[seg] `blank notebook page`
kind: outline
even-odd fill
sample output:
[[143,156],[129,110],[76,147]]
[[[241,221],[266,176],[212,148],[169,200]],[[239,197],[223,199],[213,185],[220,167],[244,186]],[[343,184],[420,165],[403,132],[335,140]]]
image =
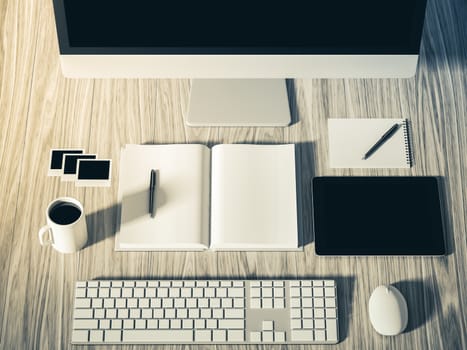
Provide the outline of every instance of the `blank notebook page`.
[[[329,138],[329,156],[331,168],[409,168],[411,164],[411,158],[408,139],[407,119],[342,119],[334,118],[328,120]],[[402,124],[393,136],[390,138],[366,160],[362,159],[364,155],[395,123]]]
[[[209,241],[208,232],[209,171],[209,149],[201,145],[128,145],[122,150],[120,162],[119,196],[121,203],[121,214],[120,231],[117,236],[116,245],[116,250],[151,250],[206,249]],[[156,211],[154,219],[149,215],[149,190],[151,169],[156,169],[157,175]]]
[[236,250],[298,250],[295,163],[295,145],[219,145],[212,148],[211,229],[211,248],[215,249]]

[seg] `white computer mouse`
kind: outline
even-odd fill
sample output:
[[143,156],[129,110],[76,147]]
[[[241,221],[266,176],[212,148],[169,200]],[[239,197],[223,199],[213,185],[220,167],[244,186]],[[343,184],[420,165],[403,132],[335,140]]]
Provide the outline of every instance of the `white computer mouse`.
[[402,333],[406,327],[408,322],[408,313],[407,304],[405,299],[398,289],[390,285],[380,285],[372,293],[369,300],[369,315],[371,323],[375,330],[382,335],[393,336]]

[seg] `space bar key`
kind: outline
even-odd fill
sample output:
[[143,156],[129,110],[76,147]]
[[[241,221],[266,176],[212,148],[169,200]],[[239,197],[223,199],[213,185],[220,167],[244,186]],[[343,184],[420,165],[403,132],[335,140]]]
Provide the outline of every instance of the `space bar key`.
[[166,330],[146,330],[123,330],[123,337],[122,341],[125,343],[135,344],[138,343],[170,343],[193,342],[193,330],[182,330],[178,329]]

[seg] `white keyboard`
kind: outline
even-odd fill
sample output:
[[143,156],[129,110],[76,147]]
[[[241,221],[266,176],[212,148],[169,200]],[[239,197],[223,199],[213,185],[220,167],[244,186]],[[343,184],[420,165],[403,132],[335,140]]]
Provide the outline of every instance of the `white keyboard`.
[[146,280],[126,281],[94,280],[77,282],[75,292],[72,339],[73,344],[250,344],[271,344],[275,343],[292,344],[334,344],[338,342],[338,314],[335,282],[331,280]]

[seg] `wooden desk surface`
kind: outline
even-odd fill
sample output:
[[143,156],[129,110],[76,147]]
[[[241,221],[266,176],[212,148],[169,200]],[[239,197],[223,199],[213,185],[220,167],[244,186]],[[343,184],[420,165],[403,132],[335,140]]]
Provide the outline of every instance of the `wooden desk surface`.
[[[411,80],[290,80],[291,102],[295,122],[290,128],[189,128],[182,122],[190,90],[190,80],[66,80],[61,76],[51,0],[1,0],[0,5],[0,336],[0,349],[53,349],[70,347],[72,299],[75,281],[81,279],[110,278],[207,277],[217,278],[240,277],[328,277],[337,279],[339,291],[341,343],[332,348],[347,349],[466,349],[467,287],[467,185],[467,8],[465,0],[429,1],[418,74]],[[154,252],[128,253],[113,252],[120,146],[129,143],[201,143],[210,145],[234,142],[302,143],[304,151],[302,157],[304,214],[301,218],[307,234],[311,236],[310,181],[314,175],[438,175],[444,179],[448,255],[442,258],[388,257],[353,257],[319,258],[314,255],[313,242],[307,246],[304,253],[158,253]],[[326,119],[333,117],[409,118],[413,131],[414,166],[407,170],[341,170],[328,168]],[[63,255],[39,245],[37,231],[45,222],[45,208],[52,199],[62,195],[73,196],[85,203],[91,244],[76,255]],[[81,189],[46,175],[49,152],[52,147],[81,147],[102,157],[113,159],[114,176],[111,189]],[[366,303],[373,288],[384,283],[394,283],[407,298],[409,307],[409,324],[407,332],[398,337],[381,337],[370,327]]]

